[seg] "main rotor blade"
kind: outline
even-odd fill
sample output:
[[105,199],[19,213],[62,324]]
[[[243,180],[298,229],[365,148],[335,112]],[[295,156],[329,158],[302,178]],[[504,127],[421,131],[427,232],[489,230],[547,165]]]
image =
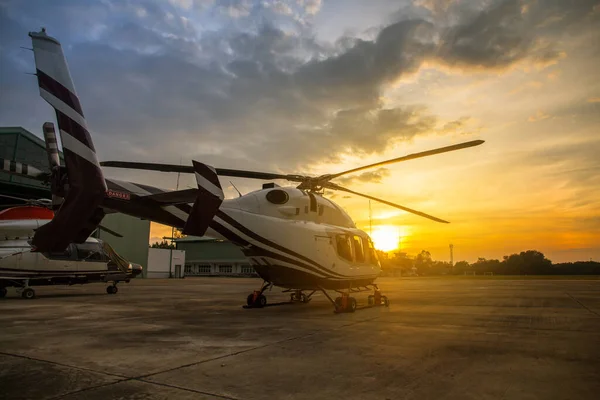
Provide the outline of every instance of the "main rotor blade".
[[475,140],[458,144],[435,149],[417,153],[410,154],[405,156],[384,161],[352,169],[335,174],[326,176],[329,180],[343,175],[360,171],[366,169],[414,159],[434,155],[480,145],[485,142],[482,140]]
[[114,236],[121,238],[124,236],[120,234],[119,233],[108,228],[102,225],[98,225],[98,229],[106,232]]
[[330,189],[343,191],[360,196],[394,207],[405,211],[411,213],[424,217],[437,222],[444,223],[449,223],[449,221],[444,220],[422,212],[412,209],[378,198],[372,196],[357,192],[351,190],[329,182],[324,187]]
[[16,200],[20,200],[25,202],[34,201],[32,200],[8,195],[0,194],[0,197]]
[[[105,161],[100,163],[101,166],[145,170],[166,172],[193,173],[195,172],[192,166],[154,163],[131,162],[123,161]],[[222,176],[245,178],[269,180],[278,179],[283,179],[293,181],[302,181],[301,176],[270,173],[242,170],[215,168],[217,175]]]

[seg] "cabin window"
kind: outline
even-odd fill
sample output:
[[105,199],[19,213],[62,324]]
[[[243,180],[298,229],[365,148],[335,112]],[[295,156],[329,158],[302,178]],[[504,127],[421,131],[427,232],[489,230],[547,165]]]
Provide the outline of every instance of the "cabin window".
[[108,261],[108,257],[106,257],[102,248],[99,244],[93,243],[83,243],[76,245],[77,253],[77,259],[81,260],[90,261]]
[[72,252],[71,245],[70,245],[63,251],[61,251],[44,253],[47,258],[52,259],[71,259],[72,257]]
[[353,261],[351,243],[349,237],[345,235],[337,235],[336,240],[338,255],[342,258],[346,260],[351,262]]
[[363,238],[363,247],[366,249],[365,254],[367,258],[367,262],[371,264],[377,265],[378,263],[378,258],[375,250],[371,240]]
[[275,204],[284,204],[289,200],[289,196],[288,193],[282,190],[278,189],[274,189],[274,190],[269,191],[266,195],[267,200],[272,203]]
[[365,261],[365,256],[361,237],[357,235],[356,235],[354,236],[353,237],[353,244],[355,257],[355,261],[360,263],[364,263]]

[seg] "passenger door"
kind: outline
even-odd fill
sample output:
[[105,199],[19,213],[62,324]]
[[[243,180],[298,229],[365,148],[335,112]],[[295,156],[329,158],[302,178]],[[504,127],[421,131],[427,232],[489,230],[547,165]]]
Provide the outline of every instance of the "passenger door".
[[64,251],[43,253],[38,255],[37,263],[40,269],[49,274],[55,273],[62,275],[67,275],[70,273],[76,274],[77,270],[77,266],[74,257],[74,245],[70,244]]

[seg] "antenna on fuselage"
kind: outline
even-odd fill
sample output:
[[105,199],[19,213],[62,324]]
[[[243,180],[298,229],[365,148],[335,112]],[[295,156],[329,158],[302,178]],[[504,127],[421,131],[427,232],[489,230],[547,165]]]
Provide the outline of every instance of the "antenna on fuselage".
[[237,192],[239,195],[239,197],[242,197],[242,194],[241,193],[233,183],[232,181],[229,181],[233,187]]

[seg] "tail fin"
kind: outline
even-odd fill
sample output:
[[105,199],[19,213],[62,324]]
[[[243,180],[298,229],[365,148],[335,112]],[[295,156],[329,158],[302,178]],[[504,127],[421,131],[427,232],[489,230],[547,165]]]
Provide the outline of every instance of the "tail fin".
[[[69,185],[66,197],[52,221],[38,229],[31,244],[39,251],[63,250],[71,242],[82,237],[98,219],[96,209],[100,206],[107,188],[81,106],[75,90],[63,51],[59,41],[47,35],[44,29],[40,32],[30,32],[33,48],[40,94],[55,110],[62,143]],[[54,163],[56,158],[49,151],[49,162]]]
[[182,232],[188,235],[203,236],[219,208],[224,199],[224,194],[219,181],[218,176],[214,168],[193,160],[193,166],[199,190],[197,197]]

